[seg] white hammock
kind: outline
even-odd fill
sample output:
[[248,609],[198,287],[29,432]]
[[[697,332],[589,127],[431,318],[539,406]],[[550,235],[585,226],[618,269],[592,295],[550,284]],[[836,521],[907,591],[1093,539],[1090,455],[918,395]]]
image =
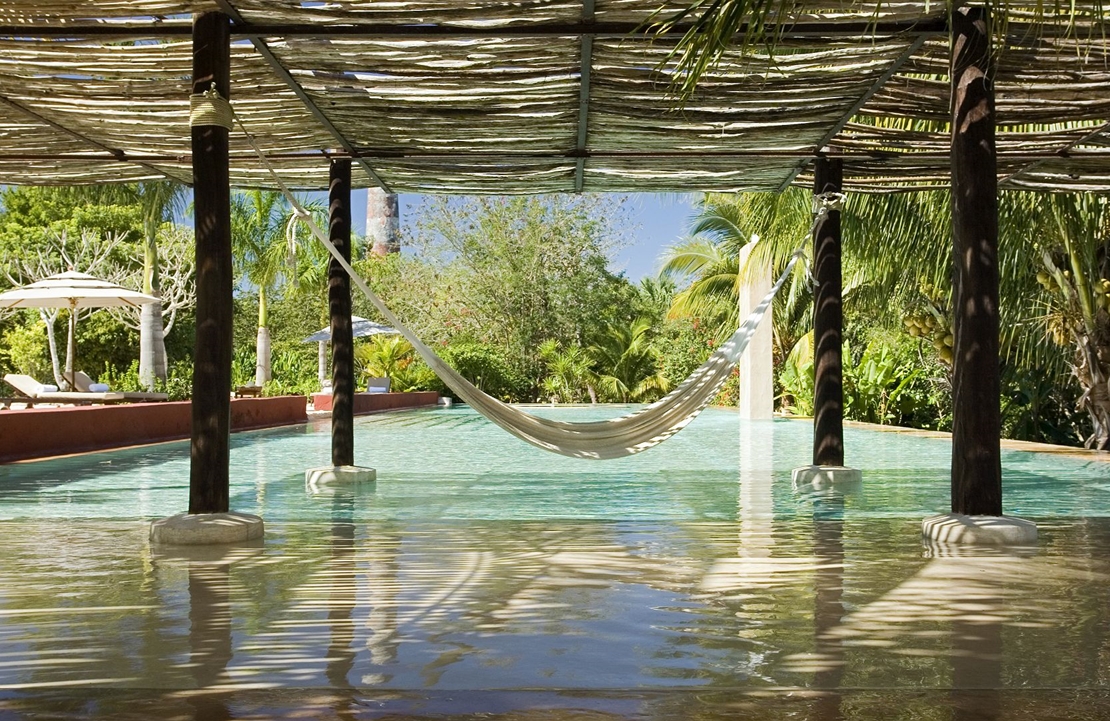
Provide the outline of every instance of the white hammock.
[[[242,128],[248,140],[300,218],[386,320],[412,344],[415,350],[443,382],[479,413],[513,435],[539,448],[570,457],[597,459],[611,459],[635,454],[659,444],[685,427],[710,403],[723,386],[777,293],[789,275],[803,250],[797,250],[772,288],[734,334],[682,383],[661,399],[633,413],[605,421],[572,423],[543,418],[524,412],[481,391],[444,361],[393,314],[343,256],[281,180],[246,129]],[[813,223],[803,240],[803,245],[831,209],[839,209],[840,197],[817,196]]]
[[444,361],[393,314],[354,270],[298,203],[289,196],[299,216],[349,274],[352,280],[386,320],[412,344],[415,350],[443,382],[479,413],[513,435],[539,448],[570,457],[608,459],[631,455],[652,447],[672,436],[694,420],[719,392],[745,349],[776,294],[785,282],[801,254],[801,250],[796,251],[773,287],[735,333],[677,387],[661,399],[633,413],[609,420],[592,422],[565,422],[534,416],[499,400],[480,390]]

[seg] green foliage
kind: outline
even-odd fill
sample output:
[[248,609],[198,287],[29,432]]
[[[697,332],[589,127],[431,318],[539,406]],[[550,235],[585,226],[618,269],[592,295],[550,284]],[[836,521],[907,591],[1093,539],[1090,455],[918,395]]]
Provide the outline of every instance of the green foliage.
[[671,385],[658,367],[657,353],[651,342],[651,319],[641,317],[628,324],[612,324],[596,337],[590,348],[590,353],[594,359],[598,388],[604,400],[622,402],[644,402],[656,399],[668,391]]
[[398,335],[375,335],[365,342],[357,344],[354,351],[356,371],[361,376],[378,378],[387,377],[392,379],[402,375],[413,360],[413,347],[407,340]]
[[33,310],[22,313],[28,318],[25,325],[13,325],[0,336],[0,365],[5,371],[28,375],[42,381],[52,382],[53,377],[44,325]]
[[272,361],[272,379],[263,386],[263,396],[298,395],[309,396],[320,389],[315,357],[310,364],[302,354],[286,351],[273,354]]
[[813,414],[814,382],[814,360],[813,335],[811,331],[799,339],[786,356],[780,368],[777,379],[781,391],[779,395],[781,408],[786,413],[794,415],[809,416]]
[[[857,363],[846,363],[844,370],[844,396],[845,416],[854,420],[883,424],[896,422],[904,416],[913,414],[915,398],[911,388],[921,371],[910,366],[897,356],[897,352],[882,339],[876,338],[869,343]],[[850,350],[845,346],[846,360],[851,361]]]
[[253,385],[255,378],[256,355],[253,348],[240,346],[236,346],[233,352],[232,361],[231,384],[233,388],[246,385]]
[[1065,445],[1075,445],[1082,441],[1082,415],[1075,409],[1073,400],[1067,397],[1067,378],[1034,369],[1003,368],[1002,381],[1002,424],[1004,437]]
[[[191,361],[179,361],[170,365],[166,380],[154,379],[154,391],[166,393],[170,401],[190,400],[192,392],[192,379],[193,367]],[[104,370],[99,374],[98,382],[107,384],[113,391],[138,392],[148,391],[148,387],[139,380],[139,360],[133,360],[123,371],[107,363],[103,366]]]
[[553,402],[576,403],[594,399],[596,378],[591,367],[593,363],[589,351],[578,346],[561,347],[557,341],[550,339],[540,345],[539,354],[545,366],[546,374],[542,382],[543,397]]
[[[528,378],[516,372],[500,350],[490,345],[465,342],[438,349],[438,355],[465,378],[487,394],[508,401],[526,397],[530,390],[531,384]],[[444,385],[424,364],[420,363],[424,370],[415,368],[416,379],[413,390],[434,390],[445,396],[455,397],[453,392]]]
[[536,372],[536,352],[543,341],[552,338],[565,345],[583,344],[592,329],[626,317],[636,295],[628,281],[607,271],[608,258],[621,242],[619,230],[624,215],[620,203],[603,196],[521,196],[504,198],[431,198],[418,212],[414,245],[423,261],[438,266],[419,291],[428,295],[413,302],[439,330],[441,339],[467,339],[503,348],[511,365],[520,373]]
[[705,361],[712,352],[716,344],[716,332],[696,318],[685,317],[665,320],[652,341],[657,357],[659,370],[672,387],[682,382],[694,370]]
[[78,238],[84,230],[102,237],[122,235],[127,239],[113,259],[121,265],[141,267],[142,256],[138,249],[141,238],[142,219],[140,208],[126,204],[103,204],[70,188],[28,187],[10,186],[0,190],[0,199],[5,209],[0,216],[0,271],[9,269],[16,259],[33,257],[35,252],[48,244],[47,240],[63,234]]
[[[104,309],[87,314],[82,314],[77,323],[77,369],[89,368],[96,369],[109,365],[115,368],[127,368],[139,354],[139,340],[138,333],[122,323]],[[59,351],[64,355],[67,315],[63,313],[58,324]]]

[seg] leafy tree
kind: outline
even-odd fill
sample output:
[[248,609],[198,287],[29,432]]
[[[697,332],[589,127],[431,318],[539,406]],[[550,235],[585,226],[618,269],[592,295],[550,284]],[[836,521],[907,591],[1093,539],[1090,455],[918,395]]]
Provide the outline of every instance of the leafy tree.
[[[0,228],[0,255],[10,262],[27,261],[30,248],[49,246],[51,238],[65,234],[75,238],[84,234],[121,239],[113,261],[130,273],[141,253],[142,261],[138,282],[125,284],[161,298],[161,302],[144,307],[137,326],[140,332],[140,376],[148,389],[153,388],[154,378],[166,379],[165,336],[172,328],[178,312],[191,306],[194,300],[188,280],[192,273],[184,271],[179,257],[170,257],[170,283],[163,289],[162,268],[158,251],[159,239],[172,225],[175,214],[183,207],[186,187],[170,181],[152,181],[136,184],[112,184],[58,188],[21,187],[4,189],[3,196],[5,211]],[[164,315],[170,318],[164,326]]]
[[628,317],[636,293],[628,281],[607,271],[609,256],[623,240],[618,229],[623,217],[622,204],[607,197],[528,196],[524,197],[432,198],[418,212],[415,237],[411,243],[422,260],[436,265],[433,296],[441,307],[428,310],[452,326],[450,335],[504,348],[519,373],[537,375],[537,349],[550,337],[565,345],[583,345],[594,328]]
[[[80,269],[110,282],[120,282],[127,272],[114,261],[116,248],[125,240],[121,235],[103,240],[88,230],[72,241],[64,231],[38,248],[36,255],[17,258],[6,271],[7,281],[13,286],[26,285],[72,269]],[[45,327],[54,380],[59,387],[70,387],[67,378],[73,378],[77,337],[75,328],[79,319],[96,312],[100,309],[80,309],[73,311],[62,308],[39,308],[38,313]],[[73,321],[68,324],[67,351],[64,359],[65,371],[63,376],[55,331],[55,322],[62,316]]]

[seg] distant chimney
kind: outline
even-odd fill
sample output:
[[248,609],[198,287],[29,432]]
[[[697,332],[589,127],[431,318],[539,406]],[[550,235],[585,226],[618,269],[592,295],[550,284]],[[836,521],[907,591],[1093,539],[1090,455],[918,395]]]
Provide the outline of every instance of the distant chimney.
[[397,195],[375,188],[368,188],[367,200],[366,235],[371,254],[381,256],[400,251],[399,204]]

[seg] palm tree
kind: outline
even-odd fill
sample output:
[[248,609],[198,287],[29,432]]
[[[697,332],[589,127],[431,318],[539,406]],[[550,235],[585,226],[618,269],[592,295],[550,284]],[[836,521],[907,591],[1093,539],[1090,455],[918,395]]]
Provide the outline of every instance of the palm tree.
[[[162,290],[157,242],[159,231],[164,223],[174,221],[175,214],[183,208],[186,191],[185,186],[169,180],[139,183],[135,188],[134,196],[141,208],[144,243],[143,292],[161,298]],[[165,346],[162,301],[142,306],[140,321],[140,346],[139,379],[150,390],[154,390],[155,378],[165,381],[167,377],[167,366]]]
[[[674,297],[669,313],[670,317],[691,317],[710,324],[719,341],[731,334],[739,326],[738,307],[740,287],[745,278],[739,266],[741,249],[760,234],[763,239],[753,248],[751,270],[766,263],[778,268],[783,267],[798,244],[800,235],[809,224],[804,193],[792,191],[781,195],[761,194],[724,195],[711,193],[703,198],[689,239],[665,250],[661,275],[674,279],[692,279],[689,285]],[[782,359],[811,324],[812,297],[803,267],[799,266],[780,301],[773,308],[775,356]]]
[[589,350],[595,362],[598,387],[606,396],[621,402],[642,402],[661,395],[669,390],[670,384],[657,366],[657,355],[650,343],[651,320],[642,316],[628,325],[610,325]]
[[[290,223],[294,213],[280,192],[253,190],[234,195],[231,206],[233,247],[240,277],[258,291],[258,330],[256,344],[256,363],[255,384],[262,385],[271,379],[271,344],[269,326],[269,303],[271,296],[288,283],[299,285],[302,280],[309,280],[315,288],[327,274],[318,258],[319,252],[302,252],[296,241],[297,225]],[[309,210],[318,211],[318,207],[309,205]]]
[[1105,198],[1088,195],[1052,195],[1047,200],[1051,221],[1043,236],[1049,241],[1043,245],[1041,257],[1044,267],[1036,277],[1048,297],[1044,320],[1048,333],[1059,346],[1071,345],[1073,355],[1069,366],[1082,391],[1076,406],[1088,414],[1093,430],[1084,443],[1089,448],[1110,451],[1110,300],[1110,207]]

